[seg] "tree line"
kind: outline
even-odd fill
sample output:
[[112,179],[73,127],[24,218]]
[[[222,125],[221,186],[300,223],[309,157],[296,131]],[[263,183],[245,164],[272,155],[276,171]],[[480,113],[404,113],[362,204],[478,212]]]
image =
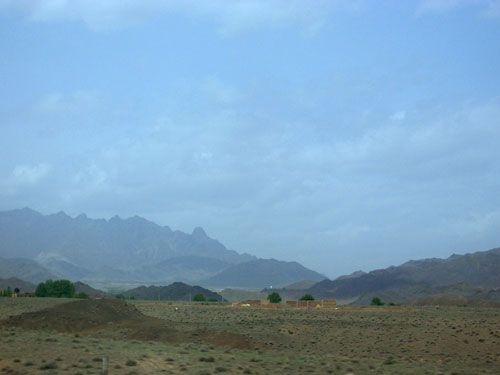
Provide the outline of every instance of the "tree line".
[[35,291],[35,296],[38,297],[70,298],[80,298],[84,299],[89,298],[88,295],[82,292],[76,293],[75,287],[73,283],[69,280],[49,280],[39,283]]

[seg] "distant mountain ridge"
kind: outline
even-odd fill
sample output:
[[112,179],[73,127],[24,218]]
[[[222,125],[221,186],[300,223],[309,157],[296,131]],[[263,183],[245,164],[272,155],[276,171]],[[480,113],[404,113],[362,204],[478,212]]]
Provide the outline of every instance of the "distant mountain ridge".
[[438,259],[438,258],[409,261],[399,266],[394,266],[365,273],[359,272],[348,277],[341,277],[334,280],[323,280],[306,290],[310,293],[321,298],[347,298],[364,296],[365,300],[370,296],[388,291],[414,291],[418,288],[423,294],[425,290],[431,290],[435,288],[449,286],[462,283],[474,288],[491,289],[500,288],[500,247],[491,250],[462,255],[453,255],[446,259]]
[[12,259],[0,258],[0,278],[16,278],[35,284],[48,279],[53,279],[57,277],[48,270],[34,261],[29,259],[17,258]]
[[[225,278],[229,286],[238,284],[238,272],[233,272],[233,279],[227,277],[233,268],[248,262],[261,261],[254,256],[227,249],[222,243],[209,237],[201,227],[196,227],[191,234],[172,230],[167,226],[161,226],[137,216],[126,219],[115,216],[108,220],[102,219],[91,219],[83,214],[73,218],[62,212],[56,214],[44,215],[28,208],[0,212],[0,256],[11,260],[0,260],[0,277],[17,277],[36,283],[48,278],[65,278],[75,281],[79,280],[100,285],[110,282],[135,284],[152,283],[163,285],[176,281],[191,283],[199,283],[203,285],[217,275],[226,272],[218,280]],[[303,273],[313,275],[307,279],[318,280],[318,274],[299,265],[300,271],[294,276],[289,273],[291,262],[275,263],[273,272],[266,275],[258,271],[268,260],[253,264],[256,268],[245,284],[258,288],[275,283],[290,283],[300,281]],[[23,267],[2,266],[11,262],[20,262],[19,257],[32,262],[32,275]],[[23,270],[23,274],[16,273]]]
[[141,286],[127,291],[121,294],[128,298],[132,297],[136,299],[147,300],[161,300],[184,301],[190,301],[196,294],[202,294],[206,300],[212,299],[218,301],[222,301],[224,300],[221,295],[212,291],[199,286],[193,286],[180,282],[176,282],[166,286]]
[[445,286],[429,286],[419,285],[397,289],[391,289],[375,292],[377,293],[367,293],[359,297],[353,304],[356,305],[366,305],[370,304],[372,299],[376,296],[387,303],[404,304],[434,304],[431,302],[447,302],[444,304],[461,304],[466,305],[475,302],[481,301],[482,303],[500,305],[500,288],[483,288],[473,287],[465,283],[458,283]]
[[72,218],[62,212],[50,215],[43,215],[28,208],[24,209],[0,212],[0,233],[1,253],[4,257],[54,259],[64,261],[68,261],[83,268],[94,268],[98,265],[130,266],[130,262],[141,265],[153,264],[173,257],[192,255],[210,257],[234,264],[255,258],[247,254],[240,254],[226,248],[216,240],[209,238],[201,228],[195,228],[191,235],[178,231],[173,231],[167,226],[161,226],[137,216],[125,219],[115,216],[109,220],[99,219],[90,219],[85,215]]
[[296,262],[286,262],[273,259],[259,259],[235,265],[204,281],[203,284],[215,287],[220,287],[257,288],[272,286],[281,287],[302,280],[310,280],[317,281],[325,279],[326,277],[314,271],[308,269]]

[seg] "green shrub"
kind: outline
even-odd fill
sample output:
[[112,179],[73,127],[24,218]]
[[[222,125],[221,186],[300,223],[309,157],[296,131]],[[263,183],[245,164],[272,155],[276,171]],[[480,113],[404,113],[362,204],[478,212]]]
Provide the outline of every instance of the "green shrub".
[[202,302],[206,301],[206,299],[204,295],[200,293],[196,294],[192,299],[194,301],[198,302]]
[[374,297],[371,302],[371,305],[376,306],[383,306],[384,304],[384,302],[378,297]]
[[281,296],[276,292],[272,292],[274,293],[269,294],[267,298],[271,303],[280,303],[282,300]]
[[314,299],[314,297],[310,294],[307,294],[303,295],[300,299],[300,300],[305,301],[313,301]]
[[86,293],[82,292],[80,292],[76,294],[75,297],[75,298],[84,299],[89,299],[89,297]]

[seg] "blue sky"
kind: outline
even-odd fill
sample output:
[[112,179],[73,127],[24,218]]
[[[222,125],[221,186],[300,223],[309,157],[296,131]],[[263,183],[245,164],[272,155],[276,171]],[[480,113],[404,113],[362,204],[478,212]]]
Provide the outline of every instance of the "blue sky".
[[299,261],[332,277],[359,269],[369,270],[413,259],[499,247],[500,241],[500,0],[356,1],[233,0],[193,1],[0,0],[0,210],[28,206],[46,213],[63,210],[74,216],[85,211],[90,217],[141,216],[186,232],[199,225],[230,248],[266,257]]

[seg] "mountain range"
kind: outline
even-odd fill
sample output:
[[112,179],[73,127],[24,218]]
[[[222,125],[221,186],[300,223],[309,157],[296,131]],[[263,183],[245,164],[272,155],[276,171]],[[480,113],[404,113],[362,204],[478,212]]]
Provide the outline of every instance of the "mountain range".
[[465,296],[480,296],[482,292],[487,293],[500,287],[500,248],[462,255],[453,254],[448,259],[440,259],[436,258],[410,261],[398,266],[394,266],[365,273],[359,272],[332,280],[322,280],[306,290],[306,292],[321,298],[358,299],[357,303],[364,304],[370,301],[375,296],[383,296],[386,300],[397,303],[408,303],[424,297],[440,294],[453,294]]
[[305,268],[297,262],[285,262],[272,259],[257,259],[251,261],[238,264],[226,269],[205,281],[206,284],[213,287],[252,288],[255,283],[255,278],[266,281],[267,286],[281,286],[304,280],[313,280],[317,281],[325,278],[315,272]]
[[[138,217],[123,219],[116,216],[108,220],[94,220],[83,215],[73,218],[63,213],[44,215],[29,209],[0,212],[0,279],[18,278],[34,284],[50,278],[65,278],[103,287],[109,283],[115,285],[166,285],[176,281],[212,288],[229,288],[230,294],[240,295],[239,289],[264,290],[257,295],[266,295],[270,289],[279,291],[286,298],[297,298],[307,293],[319,298],[332,298],[362,304],[369,303],[375,295],[394,303],[414,303],[418,301],[444,301],[443,296],[453,296],[452,300],[465,300],[476,301],[483,298],[496,303],[500,286],[500,248],[462,255],[453,254],[447,259],[435,258],[409,261],[403,264],[369,272],[357,271],[332,280],[295,262],[285,262],[272,259],[262,259],[228,249],[218,241],[209,237],[202,228],[195,228],[191,234],[175,231]],[[140,287],[137,296],[159,294],[158,287]]]
[[[73,218],[62,212],[46,216],[29,208],[0,212],[0,277],[16,277],[35,283],[50,278],[67,278],[74,281],[81,280],[88,282],[122,282],[167,284],[174,281],[180,281],[210,286],[224,286],[260,288],[270,285],[283,285],[305,279],[319,281],[326,277],[295,262],[282,262],[271,259],[259,259],[254,256],[227,249],[222,243],[209,237],[202,228],[198,227],[190,234],[159,225],[138,216],[125,219],[115,216],[108,220],[89,218],[83,214]],[[241,271],[245,272],[243,281]]]

